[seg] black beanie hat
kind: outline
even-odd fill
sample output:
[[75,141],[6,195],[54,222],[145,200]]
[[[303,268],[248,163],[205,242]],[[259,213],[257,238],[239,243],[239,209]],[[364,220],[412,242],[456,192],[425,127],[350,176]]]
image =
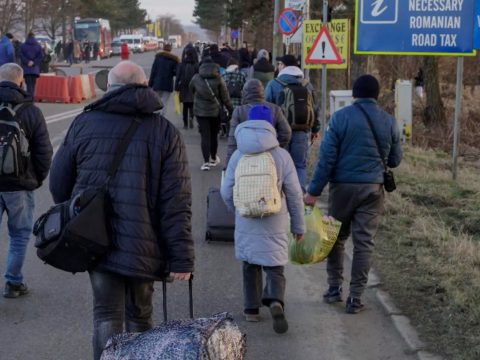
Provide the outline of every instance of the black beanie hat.
[[380,86],[379,83],[375,77],[371,75],[361,75],[355,82],[353,86],[353,90],[352,94],[354,98],[371,98],[378,99],[379,94],[380,90]]

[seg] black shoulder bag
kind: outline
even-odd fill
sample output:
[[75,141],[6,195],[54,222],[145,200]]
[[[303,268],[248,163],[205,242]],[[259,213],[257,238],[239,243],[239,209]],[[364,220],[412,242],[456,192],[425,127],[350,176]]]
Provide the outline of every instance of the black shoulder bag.
[[89,188],[65,202],[56,205],[52,207],[35,222],[33,232],[36,237],[37,256],[46,263],[56,268],[73,273],[86,271],[95,267],[98,262],[109,250],[112,242],[111,237],[111,201],[108,191],[108,185],[115,175],[133,136],[140,124],[140,120],[135,118],[125,135],[118,144],[115,150],[115,156],[107,174],[107,178],[104,184],[98,188]]
[[207,79],[204,79],[205,82],[212,96],[219,107],[219,114],[220,122],[223,124],[225,124],[229,122],[229,118],[230,118],[228,111],[221,103],[213,91]]
[[368,125],[374,137],[379,155],[381,160],[384,167],[383,177],[385,182],[383,183],[384,187],[387,192],[392,192],[396,189],[396,185],[393,172],[388,168],[387,164],[383,155],[382,154],[380,145],[379,140],[375,131],[373,127],[372,122],[370,117],[363,107],[360,104],[356,103],[355,104],[362,112],[365,116],[367,120]]

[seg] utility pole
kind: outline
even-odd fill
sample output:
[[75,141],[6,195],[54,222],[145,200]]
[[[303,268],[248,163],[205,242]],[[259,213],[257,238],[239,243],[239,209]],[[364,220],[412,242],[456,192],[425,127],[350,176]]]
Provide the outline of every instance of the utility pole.
[[280,12],[281,4],[281,0],[275,0],[274,5],[274,12],[273,31],[273,35],[272,58],[272,62],[273,64],[276,59],[276,58],[282,54],[283,48],[282,50],[283,44],[283,38],[278,29],[278,20]]
[[[322,135],[324,134],[326,126],[326,115],[327,93],[327,65],[323,63],[322,70],[321,95],[322,97],[321,113]],[[328,11],[328,0],[323,0],[323,15],[322,26],[327,26],[328,19],[327,15]]]

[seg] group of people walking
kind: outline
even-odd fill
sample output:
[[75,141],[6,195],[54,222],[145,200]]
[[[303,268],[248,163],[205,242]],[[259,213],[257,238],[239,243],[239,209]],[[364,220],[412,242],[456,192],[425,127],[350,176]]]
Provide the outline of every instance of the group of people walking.
[[[194,117],[199,124],[203,162],[200,169],[204,171],[221,163],[218,153],[218,133],[222,123],[222,114],[231,113],[223,121],[230,125],[228,136],[228,152],[221,192],[227,206],[236,211],[235,255],[243,264],[244,317],[248,321],[260,321],[260,306],[267,306],[272,316],[274,332],[287,332],[284,268],[288,261],[288,233],[292,234],[294,241],[301,242],[305,233],[304,204],[313,206],[329,182],[329,213],[342,222],[339,238],[328,259],[328,288],[323,299],[328,303],[342,301],[344,243],[351,233],[354,245],[352,273],[346,311],[354,314],[363,309],[361,297],[365,289],[373,248],[373,241],[383,209],[383,159],[390,168],[398,166],[402,157],[396,120],[378,107],[379,83],[373,76],[365,75],[356,80],[353,88],[354,104],[334,113],[325,132],[313,177],[308,181],[306,171],[309,146],[318,136],[320,129],[315,89],[304,76],[293,55],[278,57],[278,77],[270,79],[262,70],[269,69],[267,52],[258,52],[256,64],[249,70],[253,77],[245,81],[240,91],[241,102],[234,105],[227,75],[242,69],[242,63],[230,61],[224,78],[210,53],[203,56],[199,63],[196,48],[186,49],[180,60],[167,45],[155,58],[149,80],[141,67],[130,61],[122,61],[109,71],[107,93],[89,106],[73,122],[53,160],[50,171],[49,188],[56,203],[65,201],[89,188],[97,188],[106,183],[115,147],[135,120],[140,122],[114,178],[107,185],[115,215],[112,219],[113,248],[89,272],[94,301],[93,351],[95,360],[99,360],[108,338],[125,331],[146,331],[152,327],[152,307],[153,283],[168,276],[175,280],[188,280],[194,270],[194,245],[192,237],[192,192],[189,166],[182,134],[165,116],[170,96],[174,90],[179,91],[183,107],[183,124],[185,129],[193,128]],[[33,221],[33,193],[47,176],[52,157],[52,149],[43,115],[21,88],[25,73],[22,68],[9,61],[0,67],[0,103],[25,106],[15,116],[25,124],[25,133],[30,145],[28,170],[9,176],[0,173],[0,215],[7,211],[10,240],[4,296],[10,299],[29,293],[21,270]],[[265,154],[279,198],[274,211],[265,216],[243,216],[237,209],[242,196],[236,186],[243,170],[238,170],[245,157]],[[267,274],[263,287],[262,270]],[[370,126],[363,112],[373,121]]]

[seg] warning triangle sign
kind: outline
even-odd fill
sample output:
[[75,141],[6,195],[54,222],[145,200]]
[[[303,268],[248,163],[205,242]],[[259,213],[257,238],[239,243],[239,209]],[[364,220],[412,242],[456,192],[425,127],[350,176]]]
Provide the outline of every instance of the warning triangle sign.
[[311,48],[305,60],[306,64],[342,64],[342,59],[329,33],[327,26],[322,26],[322,27]]

